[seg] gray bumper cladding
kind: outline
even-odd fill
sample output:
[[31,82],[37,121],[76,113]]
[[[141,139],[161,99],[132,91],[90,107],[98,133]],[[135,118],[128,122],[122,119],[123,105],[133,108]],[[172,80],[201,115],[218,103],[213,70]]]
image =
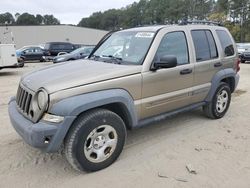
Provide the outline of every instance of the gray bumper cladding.
[[38,148],[47,152],[53,152],[57,151],[60,147],[67,132],[75,117],[65,117],[64,121],[62,123],[58,124],[51,124],[44,122],[40,121],[40,122],[34,124],[34,123],[27,119],[21,114],[18,112],[15,99],[11,99],[9,103],[9,115],[12,125],[17,132],[23,139],[25,142],[32,146],[36,148]]

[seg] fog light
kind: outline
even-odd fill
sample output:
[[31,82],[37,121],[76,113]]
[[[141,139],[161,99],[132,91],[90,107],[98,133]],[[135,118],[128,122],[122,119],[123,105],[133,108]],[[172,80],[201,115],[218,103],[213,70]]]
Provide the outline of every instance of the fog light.
[[42,119],[43,120],[49,122],[55,123],[59,123],[63,121],[64,119],[64,117],[60,116],[53,115],[51,114],[45,113]]

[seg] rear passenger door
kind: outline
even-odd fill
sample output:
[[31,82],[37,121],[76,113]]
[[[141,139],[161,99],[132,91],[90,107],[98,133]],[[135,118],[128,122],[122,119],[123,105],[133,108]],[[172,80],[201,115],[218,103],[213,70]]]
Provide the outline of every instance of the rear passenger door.
[[42,58],[43,54],[43,52],[41,48],[37,47],[35,48],[34,49],[34,54],[33,55],[35,60],[40,60]]
[[25,60],[33,60],[34,58],[34,48],[33,47],[31,48],[26,49],[23,53],[23,55],[25,58]]
[[219,57],[218,49],[213,35],[212,31],[207,29],[201,29],[197,30],[191,30],[191,34],[195,51],[194,56],[195,54],[194,73],[194,86],[192,94],[192,99],[193,103],[203,101],[207,95],[211,87],[211,81],[213,77],[216,73],[217,72],[222,69],[222,63],[220,58]]

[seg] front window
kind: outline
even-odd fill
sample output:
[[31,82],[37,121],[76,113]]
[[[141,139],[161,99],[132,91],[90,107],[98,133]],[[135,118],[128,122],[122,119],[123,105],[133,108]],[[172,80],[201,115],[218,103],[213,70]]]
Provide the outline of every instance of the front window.
[[189,63],[188,49],[186,37],[183,31],[178,31],[176,32],[167,33],[163,38],[159,46],[154,59],[155,62],[159,62],[161,58],[162,57],[168,55],[175,56],[177,59],[177,64],[180,65],[186,64]]
[[100,60],[106,62],[112,62],[122,64],[129,64],[138,65],[142,64],[145,57],[155,34],[154,32],[148,32],[128,31],[124,31],[122,32],[118,32],[111,35],[96,51],[91,58],[95,58],[95,60]]

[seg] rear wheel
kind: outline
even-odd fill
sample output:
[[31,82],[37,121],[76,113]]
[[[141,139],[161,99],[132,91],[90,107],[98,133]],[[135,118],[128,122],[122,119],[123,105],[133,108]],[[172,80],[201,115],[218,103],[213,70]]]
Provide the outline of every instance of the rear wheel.
[[22,58],[21,57],[18,61],[18,67],[24,67],[24,59]]
[[203,105],[203,110],[206,116],[213,119],[218,119],[223,117],[227,111],[229,107],[231,100],[231,91],[228,85],[228,84],[222,82],[217,89],[213,97],[212,101],[208,104],[204,106]]
[[74,168],[78,170],[95,171],[100,170],[107,167],[113,163],[119,156],[123,148],[125,142],[126,134],[126,129],[123,120],[116,114],[111,111],[103,109],[96,109],[90,111],[85,114],[81,115],[74,123],[71,129],[66,138],[65,143],[65,151],[66,157],[68,161]]
[[245,60],[241,60],[241,63],[245,63],[246,61]]
[[41,57],[40,62],[44,62],[46,61],[42,58]]

